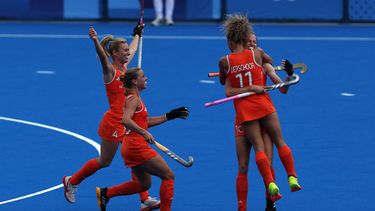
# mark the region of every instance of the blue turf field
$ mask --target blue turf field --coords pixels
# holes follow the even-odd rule
[[[101,35],[110,33],[119,36],[129,35],[133,25],[120,23],[0,23],[0,56],[1,60],[0,107],[0,167],[0,210],[97,210],[95,187],[114,185],[130,179],[130,170],[124,168],[120,154],[115,158],[112,166],[102,170],[82,183],[77,194],[77,203],[73,205],[67,203],[60,188],[35,196],[13,201],[8,201],[59,185],[64,174],[72,174],[91,158],[97,156],[97,149],[78,138],[57,131],[4,119],[12,118],[51,126],[76,133],[100,143],[97,134],[98,124],[107,106],[101,75],[101,68],[91,40],[87,37],[88,27],[92,24]],[[284,137],[294,152],[296,168],[303,191],[295,193],[289,193],[285,172],[277,155],[274,159],[278,184],[284,197],[277,203],[278,210],[298,211],[347,210],[375,210],[373,189],[375,168],[374,141],[375,97],[372,87],[375,76],[373,61],[375,57],[375,29],[373,25],[315,25],[255,24],[261,47],[269,53],[277,65],[284,57],[294,62],[305,62],[310,71],[301,77],[300,83],[290,89],[286,96],[272,91],[272,97],[279,113]],[[191,116],[187,121],[178,120],[150,129],[157,140],[185,158],[189,155],[194,156],[195,162],[192,168],[185,168],[163,155],[176,174],[173,210],[186,211],[236,210],[235,181],[237,167],[233,136],[233,121],[234,113],[231,102],[205,109],[203,103],[224,97],[224,89],[218,83],[218,79],[212,79],[213,83],[204,83],[208,72],[217,71],[218,58],[228,53],[225,40],[218,24],[196,25],[178,24],[172,27],[146,28],[143,46],[143,62],[142,66],[149,78],[148,88],[142,94],[151,115],[162,114],[174,107],[185,105],[190,108]],[[249,178],[248,210],[264,210],[264,191],[261,178],[256,168],[252,153]],[[113,198],[110,202],[107,210],[139,210],[139,200],[137,195]],[[159,178],[153,178],[153,186],[150,190],[151,195],[157,196],[160,182]],[[41,74],[37,71],[53,71],[54,74]]]

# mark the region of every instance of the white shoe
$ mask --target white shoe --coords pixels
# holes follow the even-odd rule
[[[158,26],[162,24],[163,23],[163,19],[159,18],[157,18],[151,22],[151,25],[156,26]]]
[[[141,209],[139,210],[144,211],[150,211],[155,209],[159,209],[160,205],[160,200],[158,200],[155,198],[149,196],[145,201],[141,203]]]
[[[72,177],[70,176],[64,176],[62,180],[64,187],[64,195],[66,199],[69,203],[75,203],[75,195],[78,186],[74,185],[72,185],[69,181],[69,179]]]
[[[174,24],[174,21],[171,19],[166,19],[166,24],[170,26]]]

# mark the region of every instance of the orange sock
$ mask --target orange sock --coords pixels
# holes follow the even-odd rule
[[[264,151],[257,151],[255,157],[257,166],[260,173],[263,179],[266,183],[268,185],[269,183],[274,181],[270,168],[270,165],[267,157]]]
[[[139,193],[139,194],[141,202],[143,202],[148,199],[149,195],[149,192],[147,191],[146,191]],[[138,181],[137,177],[135,176],[133,172],[131,174],[133,182],[134,181]]]
[[[268,192],[268,187],[266,183],[267,182],[264,182],[265,188],[266,199],[270,199],[270,196]],[[276,176],[275,171],[273,166],[271,166],[270,170],[271,168],[271,173],[274,180],[275,182],[276,180]]]
[[[169,211],[171,210],[171,206],[174,194],[174,180],[163,180],[160,187],[160,201],[161,199],[160,207],[160,211]]]
[[[247,174],[239,173],[238,174],[236,180],[236,189],[238,204],[238,210],[241,211],[246,211],[247,205],[248,184],[248,179]]]
[[[278,148],[278,153],[281,161],[283,165],[287,172],[288,176],[295,176],[296,178],[296,174],[294,164],[294,160],[290,148],[286,145],[283,146]]]
[[[129,195],[141,192],[142,191],[142,187],[140,185],[137,181],[129,181],[131,182],[126,182],[119,185],[114,186],[107,189],[107,194],[108,198],[111,198],[115,196],[125,195]]]
[[[80,184],[84,179],[90,176],[96,172],[98,170],[102,168],[100,166],[96,159],[91,159],[84,164],[80,170],[73,175],[72,176],[69,181],[70,181],[71,184],[76,185]]]

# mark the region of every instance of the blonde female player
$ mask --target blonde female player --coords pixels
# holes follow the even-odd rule
[[[176,118],[187,119],[189,112],[186,107],[182,107],[174,109],[162,116],[149,117],[147,109],[140,96],[142,90],[146,89],[146,82],[148,79],[140,68],[131,68],[126,72],[123,80],[126,87],[126,99],[123,116],[123,123],[126,128],[126,131],[121,149],[122,156],[127,167],[130,167],[137,179],[107,188],[96,188],[98,204],[101,211],[105,211],[107,204],[111,198],[122,195],[129,195],[148,190],[151,186],[151,175],[157,176],[162,180],[160,188],[160,197],[161,201],[160,206],[160,211],[170,211],[174,192],[174,174],[164,159],[153,149],[149,145],[149,143],[154,143],[155,140],[153,136],[148,130],[149,127],[155,126]]]
[[[263,87],[265,78],[262,68],[262,51],[257,48],[248,50],[248,41],[252,31],[250,24],[246,16],[236,15],[229,15],[224,23],[224,30],[227,38],[228,46],[232,53],[220,59],[219,64],[221,80],[225,79],[226,92],[227,96],[232,96],[240,93],[252,91],[259,94],[253,95],[233,101],[236,111],[236,119],[238,124],[242,126],[246,139],[236,139],[236,147],[239,166],[239,175],[237,181],[241,180],[247,182],[247,165],[250,146],[254,147],[256,163],[259,170],[267,187],[267,191],[272,201],[280,199],[281,195],[272,175],[270,163],[266,155],[262,136],[261,127],[264,127],[278,149],[280,159],[287,171],[289,183],[292,191],[300,190],[301,188],[297,180],[294,165],[293,157],[289,148],[282,137],[279,122],[276,111],[268,95],[266,95]],[[238,194],[238,202],[239,210],[246,210],[246,206],[247,188],[246,193]],[[243,184],[237,183],[237,191]]]
[[[125,73],[127,64],[129,64],[135,53],[138,47],[138,43],[140,36],[142,36],[144,26],[138,23],[134,28],[133,33],[134,37],[129,47],[126,40],[121,38],[115,38],[111,35],[106,36],[100,43],[97,33],[92,26],[89,30],[89,36],[93,41],[102,65],[103,78],[110,107],[105,113],[98,129],[98,133],[101,138],[101,149],[99,157],[91,159],[84,164],[81,169],[71,176],[63,176],[64,193],[66,200],[71,203],[75,203],[75,193],[79,184],[86,178],[90,176],[100,169],[107,167],[111,164],[119,145],[124,137],[124,128],[121,121],[123,113],[123,107],[125,100],[124,94],[125,90],[122,83],[119,78]],[[160,201],[155,198],[149,196],[148,191],[140,193],[141,205],[141,210],[145,211],[159,208]],[[131,178],[135,179],[133,174]],[[112,64],[110,60],[112,58]]]

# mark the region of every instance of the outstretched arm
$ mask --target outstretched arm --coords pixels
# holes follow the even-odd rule
[[[103,48],[100,44],[100,42],[98,38],[97,33],[93,27],[91,26],[89,29],[89,35],[90,37],[93,41],[96,49],[97,55],[98,55],[102,66],[103,76],[104,82],[107,83],[111,81],[115,75],[115,72],[111,63]]]
[[[173,109],[165,114],[165,115],[154,117],[149,117],[148,122],[148,126],[151,127],[161,124],[169,120],[172,120],[176,118],[186,119],[189,115],[189,111],[187,107],[179,107],[181,108],[177,108]]]

